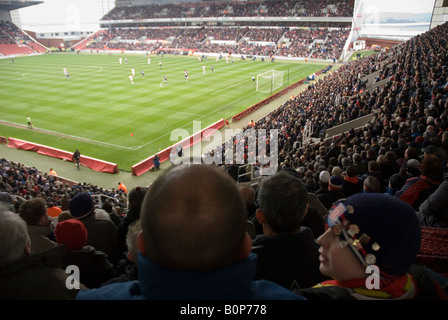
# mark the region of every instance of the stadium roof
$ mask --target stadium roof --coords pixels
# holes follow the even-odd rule
[[[5,10],[9,11],[27,7],[30,6],[40,4],[44,2],[45,1],[34,1],[16,0],[0,0],[0,10]]]

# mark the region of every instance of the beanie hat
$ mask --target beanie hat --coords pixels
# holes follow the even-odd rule
[[[324,170],[320,172],[319,177],[320,182],[324,183],[328,183],[330,178],[330,173],[326,170]]]
[[[330,208],[327,220],[329,226],[341,240],[341,245],[348,246],[363,265],[376,265],[380,270],[380,276],[400,276],[406,273],[415,260],[421,245],[421,228],[415,211],[410,205],[394,197],[379,193],[358,193],[337,202]]]
[[[92,212],[93,212],[94,206],[93,200],[89,193],[85,192],[81,192],[73,197],[70,201],[69,205],[69,209],[70,213],[74,218],[79,219],[83,218],[87,216]]]
[[[329,180],[329,185],[333,190],[336,189],[342,189],[343,182],[344,182],[343,178],[342,178],[338,176],[332,176]]]
[[[88,234],[83,222],[75,219],[69,219],[64,221],[60,222],[56,225],[55,230],[56,241],[59,245],[64,244],[67,251],[71,251],[78,250],[82,249],[87,243]]]
[[[422,144],[424,141],[426,139],[422,136],[418,136],[415,138],[415,142],[419,144]]]

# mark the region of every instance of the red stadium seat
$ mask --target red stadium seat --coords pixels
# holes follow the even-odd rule
[[[422,227],[422,238],[421,247],[417,257],[417,263],[421,265],[425,265],[435,271],[448,276],[448,228]]]

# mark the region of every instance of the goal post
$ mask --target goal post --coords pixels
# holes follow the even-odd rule
[[[267,93],[272,93],[272,91],[277,89],[283,86],[284,72],[285,71],[281,71],[272,69],[266,72],[257,75],[256,84],[256,90],[260,92]]]

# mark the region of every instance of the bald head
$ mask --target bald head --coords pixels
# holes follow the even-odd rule
[[[143,201],[141,213],[143,235],[147,256],[156,264],[167,269],[206,271],[224,267],[233,263],[240,258],[240,249],[245,233],[247,213],[243,199],[234,181],[227,174],[213,166],[205,165],[183,165],[174,167],[163,174],[152,184]]]

